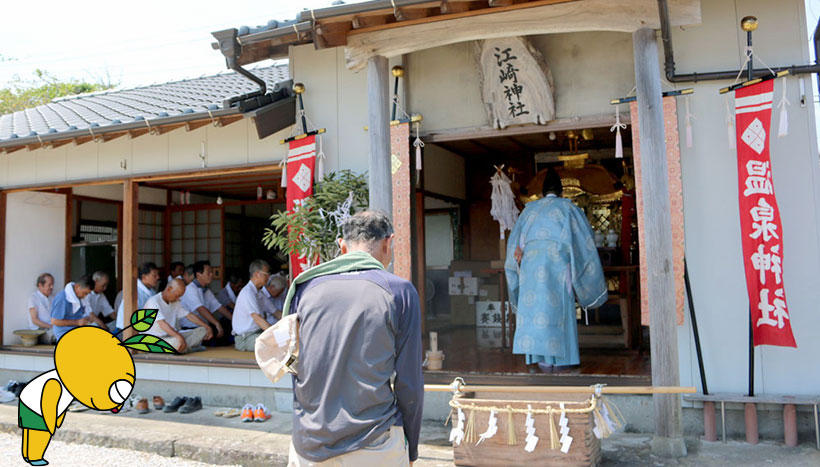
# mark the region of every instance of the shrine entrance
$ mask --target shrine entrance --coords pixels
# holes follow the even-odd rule
[[[424,290],[425,312],[425,347],[429,349],[430,332],[437,333],[438,346],[445,354],[442,371],[428,371],[426,379],[452,380],[453,375],[470,377],[471,381],[502,375],[533,384],[583,384],[594,381],[616,384],[650,384],[648,329],[641,326],[638,236],[631,134],[623,132],[623,158],[616,158],[615,135],[606,124],[590,122],[590,126],[544,131],[543,127],[519,127],[503,136],[481,134],[458,137],[451,135],[430,136],[424,152],[424,197],[425,275]],[[562,178],[563,194],[583,210],[593,230],[596,244],[607,280],[609,297],[605,305],[586,315],[576,306],[581,360],[581,367],[533,373],[523,356],[511,353],[516,321],[508,305],[504,267],[506,240],[500,238],[499,225],[491,216],[491,178],[499,168],[513,181],[511,187],[520,210],[526,202],[539,198],[545,170],[553,166]]]

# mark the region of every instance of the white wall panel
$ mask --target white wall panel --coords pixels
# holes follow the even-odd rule
[[[121,177],[129,175],[133,171],[132,158],[132,143],[127,136],[123,136],[104,143],[88,143],[98,145],[98,161],[99,167],[98,172],[98,176],[102,178]]]
[[[10,174],[13,174],[14,181],[19,184],[32,184],[36,182],[36,159],[34,153],[26,149],[22,149],[14,152],[7,155],[8,159],[8,169]]]
[[[248,162],[253,163],[277,163],[285,157],[287,152],[287,144],[280,144],[280,140],[287,138],[290,134],[292,127],[288,127],[261,140],[258,137],[256,127],[252,121],[248,121],[246,127],[247,131],[248,151]]]
[[[208,137],[207,130],[208,126],[191,131],[179,130],[168,133],[168,153],[167,168],[171,171],[177,171],[189,168],[201,168],[201,162],[199,155],[201,151],[201,142],[207,142]]]
[[[36,168],[36,179],[38,183],[43,182],[52,182],[65,180],[66,176],[66,149],[64,145],[55,149],[40,149],[33,151],[31,155],[35,158]]]
[[[68,180],[79,180],[96,178],[98,175],[98,145],[103,143],[88,142],[80,145],[76,145],[69,143],[65,145],[66,157],[66,172]],[[18,180],[17,174],[10,172],[9,185],[20,185],[25,184]]]
[[[162,172],[168,169],[169,165],[169,138],[173,138],[173,134],[185,131],[178,129],[162,135],[144,135],[133,139],[129,139],[132,149],[133,161],[130,165],[130,171],[135,174],[144,173],[155,173]]]
[[[248,148],[247,131],[248,119],[243,119],[231,124],[223,127],[206,126],[207,132],[206,152],[207,156],[207,167],[232,166],[236,166],[248,163]]]
[[[44,272],[50,272],[55,278],[55,294],[61,290],[64,285],[65,255],[65,195],[52,193],[32,192],[8,193],[7,200],[6,217],[3,221],[6,225],[5,260],[4,268],[5,274],[3,305],[4,322],[3,337],[4,344],[20,343],[19,338],[13,335],[13,331],[19,329],[27,329],[28,324],[26,304],[29,296],[35,289],[36,276]]]

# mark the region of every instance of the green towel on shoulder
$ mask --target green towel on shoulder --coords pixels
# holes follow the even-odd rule
[[[304,283],[312,279],[322,276],[362,270],[380,269],[384,269],[383,264],[371,256],[369,253],[361,251],[355,251],[340,256],[330,261],[315,266],[301,273],[291,284],[288,290],[283,307],[282,316],[287,316],[290,311],[290,305],[296,291],[297,285]]]

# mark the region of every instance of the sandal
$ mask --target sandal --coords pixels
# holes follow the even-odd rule
[[[223,413],[222,416],[225,418],[233,418],[238,417],[241,413],[241,411],[235,408],[231,408]]]

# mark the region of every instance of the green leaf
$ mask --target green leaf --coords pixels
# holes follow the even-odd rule
[[[158,310],[156,309],[140,309],[132,313],[130,322],[134,329],[140,332],[145,332],[151,328],[157,316]]]
[[[171,353],[176,354],[178,353],[175,348],[161,338],[152,335],[144,334],[138,334],[127,339],[120,344],[122,346],[150,353]]]

